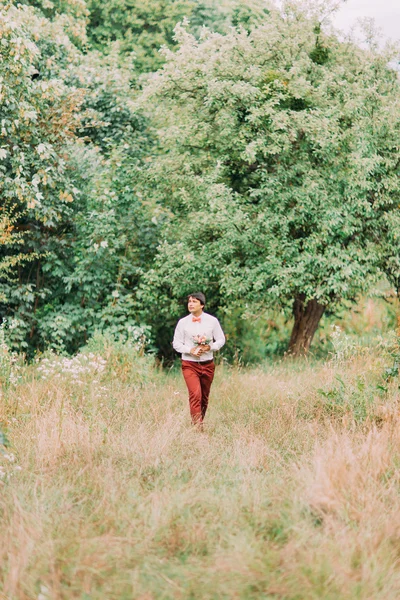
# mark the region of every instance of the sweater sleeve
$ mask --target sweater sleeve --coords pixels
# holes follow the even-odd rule
[[[225,343],[225,336],[218,320],[216,318],[215,323],[213,329],[213,336],[214,342],[210,344],[210,347],[211,351],[217,351],[221,348],[222,348]]]
[[[184,326],[181,319],[178,323],[176,327],[172,344],[174,349],[179,353],[183,354],[184,353],[190,353],[191,346],[185,345]]]

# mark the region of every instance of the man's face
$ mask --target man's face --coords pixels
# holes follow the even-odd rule
[[[188,300],[188,311],[193,314],[201,313],[203,308],[201,302],[196,298],[194,298],[190,296]]]

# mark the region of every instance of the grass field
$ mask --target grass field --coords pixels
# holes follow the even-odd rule
[[[53,357],[22,369],[3,386],[0,416],[12,444],[0,458],[0,599],[142,599],[282,599],[371,599],[394,600],[400,598],[400,398],[398,377],[386,381],[382,376],[390,358],[386,344],[371,350],[359,348],[320,363],[286,361],[256,369],[218,367],[204,434],[190,428],[185,388],[179,372],[166,373],[152,367],[151,360],[110,346],[69,360]]]

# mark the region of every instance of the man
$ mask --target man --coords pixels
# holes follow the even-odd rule
[[[213,352],[219,350],[225,344],[225,337],[218,319],[203,311],[206,301],[204,294],[200,292],[189,294],[187,299],[189,315],[179,320],[175,330],[173,342],[173,348],[182,355],[182,371],[189,393],[189,403],[192,422],[201,428],[207,409],[210,389],[214,376],[215,365],[213,359]]]

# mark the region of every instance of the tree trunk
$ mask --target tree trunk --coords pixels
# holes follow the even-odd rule
[[[305,305],[305,295],[301,294],[295,298],[293,306],[293,314],[295,320],[288,348],[288,353],[294,356],[306,355],[307,354],[314,335],[318,327],[321,318],[325,310],[326,306],[321,304],[315,299],[309,300]]]

